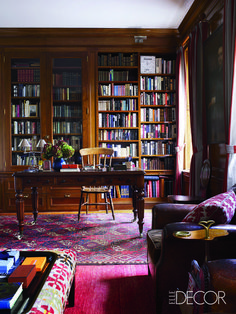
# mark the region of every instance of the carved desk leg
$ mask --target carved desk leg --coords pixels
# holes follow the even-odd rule
[[[135,222],[137,218],[138,214],[137,203],[137,198],[138,192],[136,188],[134,187],[132,187],[133,192],[132,196],[133,210],[134,217],[132,221],[133,222]]]
[[[16,196],[15,194],[16,200],[16,207],[17,217],[19,225],[19,233],[20,233],[18,238],[21,239],[23,237],[24,221],[24,198],[23,191],[16,191]]]
[[[31,194],[32,200],[32,205],[34,218],[34,222],[33,223],[35,224],[37,220],[38,210],[38,196],[37,187],[32,187],[31,190],[32,190]]]
[[[144,215],[144,189],[142,188],[138,188],[137,191],[137,201],[138,217],[138,222],[140,234],[141,238],[143,235],[143,227],[144,221],[143,223]]]

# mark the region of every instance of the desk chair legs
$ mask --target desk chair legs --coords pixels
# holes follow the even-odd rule
[[[89,200],[88,197],[89,197],[88,193],[81,191],[80,203],[79,205],[78,218],[78,222],[80,219],[81,207],[84,205],[86,205],[86,214],[88,214],[88,206],[91,205],[98,205],[105,204],[106,208],[106,214],[108,214],[108,206],[109,204],[111,209],[113,220],[115,220],[114,207],[112,199],[111,194],[110,192],[104,193],[104,195],[105,203],[97,203],[89,204]],[[86,195],[86,201],[87,202],[83,203],[83,196],[84,192]],[[108,199],[109,197],[109,201],[108,203]]]

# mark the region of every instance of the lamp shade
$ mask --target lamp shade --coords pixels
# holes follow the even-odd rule
[[[45,144],[46,144],[46,141],[44,139],[40,139],[37,144],[36,147],[38,147],[42,150],[43,149]]]
[[[18,146],[19,147],[25,149],[30,147],[30,145],[27,139],[23,139]]]

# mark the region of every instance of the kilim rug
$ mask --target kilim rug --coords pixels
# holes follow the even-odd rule
[[[151,276],[148,276],[148,270],[147,265],[117,265],[95,266],[86,266],[80,265],[76,267],[75,282],[75,305],[71,308],[66,308],[64,314],[137,314],[155,314],[155,291]]]
[[[141,238],[139,234],[139,230],[137,222],[131,222],[133,215],[132,213],[115,213],[115,222],[112,218],[111,214],[96,213],[82,214],[79,223],[76,214],[42,215],[38,215],[37,223],[34,225],[29,225],[32,220],[32,215],[25,215],[24,237],[20,240],[16,237],[19,233],[18,222],[15,216],[0,216],[0,250],[8,248],[13,248],[21,250],[40,250],[67,249],[74,249],[77,253],[77,264],[91,265],[96,264],[100,265],[111,264],[143,264],[147,262],[146,234],[147,230],[151,229],[151,212],[145,212],[143,237]]]

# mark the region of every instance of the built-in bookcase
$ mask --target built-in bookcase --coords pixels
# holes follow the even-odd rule
[[[127,157],[131,157],[134,165],[144,170],[147,174],[145,185],[145,196],[153,198],[160,197],[160,189],[159,178],[165,176],[164,191],[162,195],[172,194],[173,179],[175,164],[176,120],[175,59],[157,56],[143,55],[136,53],[99,53],[98,58],[97,85],[97,141],[99,146],[112,147],[114,150],[114,156],[117,162],[123,162]]]
[[[173,193],[173,178],[175,166],[176,127],[176,104],[175,59],[161,56],[140,55],[140,60],[140,140],[141,144],[140,163],[141,168],[147,172],[145,188],[145,196],[150,197],[160,197],[160,183],[159,181],[160,177],[164,178],[164,196]]]
[[[11,60],[11,113],[12,135],[11,139],[12,155],[12,165],[32,165],[33,157],[26,153],[27,150],[32,152],[36,150],[36,146],[40,137],[40,63],[40,59],[20,58],[15,58]],[[21,143],[26,138],[30,146],[27,148],[22,148]]]
[[[139,146],[139,103],[138,62],[138,53],[119,53],[115,54],[105,53],[98,54],[98,73],[97,96],[98,100],[97,105],[97,119],[98,131],[97,135],[98,146],[111,147],[114,149],[114,159],[126,158],[132,155],[134,161],[138,166]]]
[[[82,98],[82,62],[81,58],[53,58],[52,75],[52,79],[53,119],[53,141],[64,140],[74,147],[77,152],[82,147],[82,129],[83,121]]]

